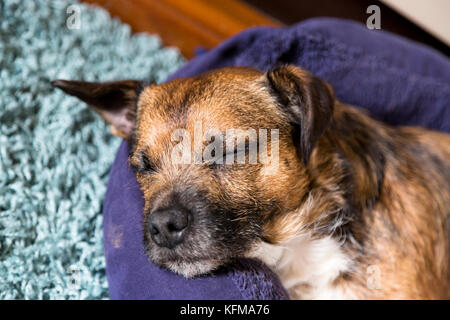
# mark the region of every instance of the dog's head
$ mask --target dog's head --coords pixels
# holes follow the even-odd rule
[[[174,80],[160,85],[151,84],[147,85],[137,81],[123,81],[104,83],[92,83],[57,80],[52,84],[88,103],[110,124],[113,133],[128,140],[131,148],[129,161],[135,172],[145,199],[143,227],[145,248],[152,261],[188,277],[208,272],[236,257],[246,256],[260,241],[276,242],[283,238],[286,226],[282,226],[284,217],[295,210],[305,198],[311,183],[307,168],[308,160],[317,141],[329,124],[333,111],[334,97],[330,86],[306,71],[291,65],[274,69],[266,73],[251,68],[231,67],[211,71],[195,77]]]

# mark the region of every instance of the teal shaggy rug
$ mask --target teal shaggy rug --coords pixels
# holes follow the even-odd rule
[[[102,241],[102,202],[106,187],[109,169],[120,141],[112,137],[101,119],[77,100],[51,88],[50,81],[56,79],[112,80],[130,78],[151,78],[161,82],[184,62],[177,50],[162,47],[158,37],[145,35],[131,35],[129,27],[111,18],[105,11],[72,1],[38,0],[0,0],[0,299],[100,299],[108,297]],[[80,29],[69,29],[66,24],[68,17],[67,8],[74,3],[80,11]]]

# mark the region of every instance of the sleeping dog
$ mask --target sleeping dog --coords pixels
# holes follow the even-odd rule
[[[102,83],[56,80],[53,85],[91,105],[111,126],[112,133],[127,140],[130,146],[129,163],[134,169],[145,200],[143,227],[146,253],[153,262],[187,277],[208,273],[238,257],[251,257],[261,259],[275,271],[293,299],[336,299],[345,298],[368,299],[450,299],[450,135],[413,127],[392,127],[370,118],[362,110],[336,100],[331,85],[296,66],[282,66],[266,72],[244,67],[231,67],[214,70],[195,77],[178,79],[159,85],[132,80]],[[270,131],[270,148],[254,141]],[[231,128],[235,129],[233,139],[227,139]]]

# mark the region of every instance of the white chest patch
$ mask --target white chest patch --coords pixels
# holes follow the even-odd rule
[[[347,299],[352,298],[352,294],[344,288],[334,284],[333,281],[343,272],[349,270],[350,264],[350,260],[343,252],[338,242],[330,238],[316,239],[312,239],[306,236],[299,236],[283,244],[275,245],[264,243],[259,244],[251,253],[251,257],[258,258],[268,265],[278,276],[292,299]]]

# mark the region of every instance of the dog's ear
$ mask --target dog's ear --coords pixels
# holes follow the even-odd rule
[[[272,93],[277,99],[295,127],[295,140],[305,166],[308,162],[312,151],[318,139],[326,129],[330,123],[334,107],[334,91],[330,85],[307,71],[294,66],[284,66],[269,70],[266,74],[267,80]]]
[[[89,105],[102,116],[105,121],[110,124],[111,132],[115,135],[128,140],[131,136],[135,125],[136,109],[136,100],[143,85],[141,81],[130,80],[107,82],[96,82],[70,81],[64,80],[56,80],[51,82],[52,85],[62,90],[69,95],[75,96]]]

